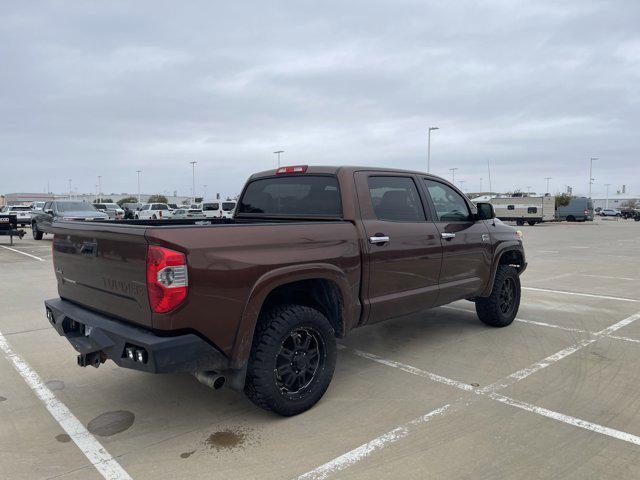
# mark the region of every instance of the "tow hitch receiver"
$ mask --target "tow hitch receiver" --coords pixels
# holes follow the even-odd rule
[[[85,354],[81,354],[77,356],[77,362],[79,366],[84,367],[88,366],[92,366],[95,368],[99,368],[100,364],[105,362],[107,357],[102,351],[97,352],[93,352]]]

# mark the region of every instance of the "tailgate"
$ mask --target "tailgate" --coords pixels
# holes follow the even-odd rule
[[[149,327],[153,326],[146,285],[146,266],[147,244],[145,236],[146,227],[140,226],[113,225],[87,222],[63,222],[54,224],[53,262],[60,297],[74,302],[94,310],[134,323]]]

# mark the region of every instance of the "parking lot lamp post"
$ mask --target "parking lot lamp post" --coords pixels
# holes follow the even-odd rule
[[[141,170],[136,170],[137,176],[138,194],[138,204],[142,203],[141,202],[141,198],[140,179],[140,173],[143,171]]]
[[[605,184],[606,190],[606,194],[605,209],[608,209],[609,193],[609,188],[610,184]]]
[[[545,177],[546,183],[546,193],[549,194],[549,180],[553,178],[551,177]]]
[[[589,193],[588,198],[591,199],[592,193],[592,186],[594,179],[592,173],[593,162],[599,159],[598,157],[591,157],[590,160],[589,180]]]
[[[431,132],[440,128],[438,127],[429,127],[428,130],[428,141],[427,162],[427,173],[430,173],[430,152],[431,136]]]
[[[68,179],[69,185],[69,198],[72,199],[72,179],[70,178]]]
[[[203,185],[203,202],[207,197],[207,185],[205,185],[207,184]]]
[[[455,172],[458,168],[456,167],[448,169],[452,172],[452,184],[456,185],[455,184]]]
[[[192,165],[192,203],[195,203],[195,164],[198,162],[196,161],[190,161],[192,162],[188,162]]]
[[[273,152],[273,153],[277,155],[277,166],[279,169],[281,164],[280,161],[280,156],[283,152],[284,154],[284,150],[280,150]]]
[[[101,188],[101,177],[99,174],[98,179],[98,189],[99,201],[101,202],[102,193]]]

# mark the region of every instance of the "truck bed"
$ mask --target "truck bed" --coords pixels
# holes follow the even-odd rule
[[[262,277],[275,274],[293,265],[317,262],[347,272],[355,298],[359,297],[360,275],[360,249],[356,228],[353,223],[341,220],[308,220],[244,219],[111,220],[82,222],[58,222],[54,224],[54,264],[60,297],[97,312],[159,332],[166,331],[172,334],[193,332],[213,342],[222,352],[229,353],[238,332],[240,320],[254,287]],[[157,245],[184,253],[188,264],[189,291],[185,303],[167,315],[152,312],[149,302],[146,277],[147,245]]]

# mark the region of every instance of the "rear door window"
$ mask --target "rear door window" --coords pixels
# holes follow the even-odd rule
[[[323,216],[340,217],[342,213],[342,207],[338,182],[335,176],[323,175],[296,175],[294,176],[278,176],[255,180],[248,185],[238,207],[238,214],[285,215],[283,216]]]
[[[413,179],[409,177],[391,176],[370,176],[368,180],[369,191],[374,212],[379,220],[407,222],[414,222],[425,221],[425,215],[418,191]]]
[[[205,211],[215,211],[219,210],[219,203],[204,203],[202,206],[202,210]]]

